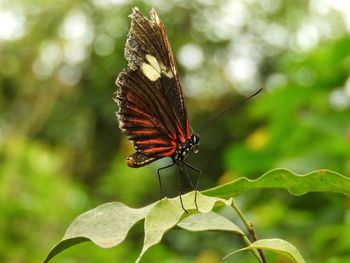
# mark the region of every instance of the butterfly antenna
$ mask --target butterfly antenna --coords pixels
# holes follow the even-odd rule
[[[262,88],[261,88],[254,93],[247,97],[243,99],[237,103],[230,106],[224,110],[218,113],[210,118],[199,128],[198,132],[199,132],[204,129],[204,128],[208,126],[208,124],[220,116],[234,108],[238,106],[242,103],[252,98],[258,94],[264,89]]]

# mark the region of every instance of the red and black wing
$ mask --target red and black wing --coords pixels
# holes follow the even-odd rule
[[[119,74],[116,83],[119,88],[116,99],[119,106],[117,114],[119,125],[130,141],[133,141],[136,152],[128,158],[127,164],[132,167],[141,167],[160,158],[173,155],[176,150],[178,143],[184,142],[190,138],[190,130],[180,82],[174,58],[163,25],[153,8],[150,13],[150,19],[144,17],[138,9],[134,8],[131,16],[131,26],[125,48],[125,57],[128,62],[128,67]]]

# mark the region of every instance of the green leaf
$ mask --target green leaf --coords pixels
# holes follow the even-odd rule
[[[299,252],[293,245],[286,241],[281,239],[263,239],[256,241],[249,246],[242,249],[237,250],[231,253],[224,257],[226,258],[236,253],[247,250],[262,249],[270,250],[276,253],[283,255],[288,258],[291,262],[296,263],[305,263],[305,261]]]
[[[211,211],[207,213],[202,213],[190,215],[179,223],[178,224],[179,227],[185,230],[196,232],[199,231],[203,231],[214,230],[231,232],[240,235],[244,235],[243,231],[235,224],[231,221],[224,217],[214,212]]]
[[[49,260],[62,251],[72,246],[85,241],[91,241],[101,248],[110,248],[119,244],[124,240],[131,227],[140,220],[143,219],[154,205],[154,204],[138,209],[134,209],[118,202],[112,202],[100,206],[87,212],[82,214],[75,219],[68,228],[63,238],[50,252],[44,261],[44,263],[49,262]]]
[[[147,250],[152,246],[160,242],[164,234],[172,228],[178,224],[179,220],[188,216],[182,208],[180,204],[180,200],[178,196],[177,198],[171,199],[166,198],[158,202],[151,210],[148,214],[145,219],[145,233],[144,244],[141,252],[139,256],[135,262],[139,262],[142,257]],[[231,204],[231,199],[227,200],[205,196],[199,193],[197,193],[198,212],[205,213],[210,212],[218,202],[227,205]],[[187,194],[182,196],[183,202],[184,207],[191,213],[197,213],[194,201],[195,197],[195,192],[191,192]]]
[[[91,241],[101,248],[110,248],[118,245],[125,239],[127,234],[134,224],[145,218],[145,236],[144,245],[141,253],[137,260],[138,262],[144,253],[152,246],[160,242],[164,234],[178,223],[182,219],[188,216],[182,208],[179,197],[171,199],[164,199],[139,209],[134,209],[118,202],[107,203],[80,215],[71,223],[62,239],[50,252],[44,261],[46,263],[56,255],[62,251],[72,246],[82,242]],[[232,199],[227,200],[214,197],[208,197],[198,193],[197,196],[198,211],[196,211],[194,202],[195,192],[191,192],[182,196],[184,206],[192,213],[206,213],[212,210],[214,206],[221,204],[227,205],[231,205]]]
[[[302,175],[294,173],[286,169],[274,169],[269,171],[260,177],[253,180],[243,177],[244,178],[239,178],[229,183],[204,191],[203,194],[219,197],[228,197],[235,196],[242,192],[253,189],[268,188],[283,189],[287,190],[294,195],[302,195],[311,192],[332,192],[350,195],[350,178],[344,176],[338,173],[328,170],[319,170],[306,174]]]

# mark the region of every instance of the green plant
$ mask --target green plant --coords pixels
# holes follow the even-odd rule
[[[143,248],[136,262],[140,261],[145,252],[152,246],[160,242],[164,234],[173,229],[178,228],[188,231],[221,231],[231,233],[242,238],[246,246],[240,249],[235,247],[226,257],[245,250],[250,250],[258,262],[268,262],[264,255],[262,250],[269,250],[285,256],[290,262],[301,263],[305,262],[299,251],[290,243],[281,239],[258,239],[254,226],[245,217],[243,213],[236,204],[234,197],[245,191],[262,188],[267,189],[271,188],[284,189],[297,196],[312,192],[329,192],[350,195],[350,179],[333,171],[325,170],[319,170],[301,176],[285,169],[275,169],[266,173],[254,181],[246,178],[240,178],[224,185],[201,192],[197,195],[198,210],[195,209],[194,198],[195,192],[191,192],[183,196],[183,204],[190,211],[187,215],[180,205],[179,197],[171,199],[165,198],[142,208],[134,209],[118,202],[106,203],[79,216],[72,222],[61,241],[53,248],[44,261],[47,262],[62,251],[81,242],[90,241],[102,248],[110,248],[119,245],[126,237],[131,227],[141,220],[145,220],[144,226],[145,234]],[[230,206],[236,213],[238,218],[247,230],[242,229],[232,221],[217,213],[217,207]]]

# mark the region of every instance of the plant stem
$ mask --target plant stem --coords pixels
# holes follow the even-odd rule
[[[252,223],[247,221],[243,214],[237,205],[236,205],[234,200],[232,200],[232,204],[231,205],[232,207],[237,213],[250,234],[253,241],[257,241],[258,239],[255,229]],[[261,261],[263,263],[267,263],[266,259],[262,250],[261,249],[257,249],[257,250],[259,257],[259,261]],[[248,244],[245,239],[246,244],[249,245],[251,244],[249,240],[249,244]]]
[[[264,263],[263,262],[261,258],[261,256],[256,250],[252,250],[252,252],[257,259],[260,263]],[[249,245],[250,247],[251,243],[247,236],[245,235],[242,236],[244,242],[245,242],[248,247]]]
[[[256,231],[254,227],[253,223],[249,222],[249,227],[248,231],[249,231],[254,241],[257,241],[258,239],[258,235],[257,237]],[[266,263],[267,262],[262,250],[261,249],[257,249],[258,253],[259,253],[260,257],[264,263]]]

